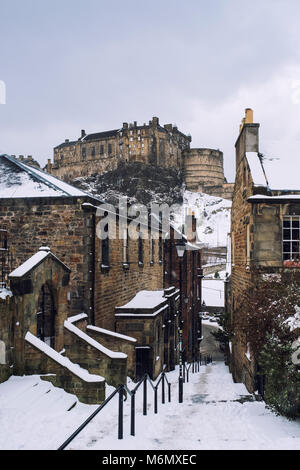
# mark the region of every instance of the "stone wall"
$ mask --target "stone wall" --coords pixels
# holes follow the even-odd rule
[[[71,293],[70,306],[70,314],[84,311],[89,312],[91,292],[91,276],[90,271],[92,234],[91,217],[81,209],[82,203],[90,198],[74,198],[70,197],[50,198],[42,198],[34,198],[0,199],[0,206],[1,228],[8,229],[8,245],[12,261],[11,270],[14,269],[35,253],[42,246],[49,246],[52,250],[71,270],[70,289]]]
[[[135,379],[136,371],[135,352],[135,348],[137,341],[132,339],[132,340],[118,337],[120,336],[115,336],[113,331],[112,334],[102,332],[96,327],[91,326],[87,325],[87,334],[94,339],[99,342],[104,346],[109,349],[116,352],[124,352],[127,356],[127,373],[129,377],[133,380]]]
[[[73,362],[80,365],[83,368],[89,371],[89,373],[103,376],[108,384],[116,387],[120,384],[126,384],[127,378],[127,357],[121,358],[113,358],[98,349],[73,332],[65,328],[64,333],[64,346],[66,356]]]
[[[25,369],[27,374],[54,374],[52,375],[44,375],[43,379],[51,382],[55,386],[60,387],[69,393],[75,394],[82,403],[95,404],[99,404],[105,400],[105,381],[86,381],[77,376],[57,362],[46,355],[38,349],[27,342],[25,342]]]
[[[101,268],[102,254],[101,240],[96,237],[95,258],[95,325],[114,331],[115,331],[115,317],[114,319],[115,308],[125,304],[133,298],[138,291],[143,290],[157,290],[163,288],[163,265],[159,258],[159,241],[154,239],[154,250],[153,257],[150,256],[151,241],[149,237],[143,240],[143,264],[139,263],[139,257],[138,240],[128,239],[128,255],[127,262],[123,264],[123,240],[119,238],[119,226],[117,226],[117,238],[109,240],[109,266],[106,270]],[[144,234],[149,233],[146,226],[142,230]],[[97,217],[97,223],[101,220]]]
[[[232,264],[231,281],[231,297],[230,301],[231,309],[231,322],[233,326],[236,322],[237,318],[242,314],[240,309],[243,301],[248,296],[253,284],[252,272],[250,268],[250,262],[253,257],[254,241],[254,224],[251,204],[247,200],[253,193],[253,182],[245,156],[247,147],[245,146],[248,139],[247,135],[249,128],[246,124],[242,130],[236,145],[236,158],[237,164],[236,173],[235,188],[231,213],[231,260]],[[250,384],[254,382],[254,366],[252,363],[252,368],[246,355],[247,347],[247,338],[238,331],[232,342],[232,371],[235,381]],[[249,237],[249,250],[247,258],[247,237]],[[254,130],[251,125],[251,132]]]
[[[6,297],[6,299],[0,299],[0,383],[8,379],[13,372],[12,366],[13,364],[13,324],[14,320],[13,315],[13,311],[11,297]]]
[[[14,295],[12,299],[14,318],[14,324],[13,328],[14,334],[14,374],[21,375],[25,372],[24,341],[25,336],[28,331],[37,337],[37,314],[39,306],[39,298],[42,286],[48,284],[52,291],[54,304],[53,305],[54,312],[53,316],[54,320],[54,333],[55,337],[54,344],[54,350],[59,351],[64,347],[64,333],[63,326],[68,314],[68,304],[67,299],[68,283],[64,281],[65,268],[59,263],[49,256],[42,263],[37,266],[20,280],[14,279],[11,282]],[[18,286],[24,279],[29,280],[31,284],[30,292],[22,294],[18,292]]]

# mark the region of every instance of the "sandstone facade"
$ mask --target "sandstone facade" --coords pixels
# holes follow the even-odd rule
[[[234,335],[232,346],[231,366],[234,379],[239,382],[244,382],[251,393],[257,388],[257,365],[251,355],[246,337],[235,326],[242,313],[241,304],[248,297],[252,287],[256,284],[257,277],[265,273],[288,273],[300,269],[300,263],[288,259],[284,250],[284,227],[287,220],[292,219],[300,225],[300,205],[298,196],[300,191],[285,191],[273,190],[262,184],[257,184],[251,170],[249,152],[251,157],[257,159],[256,163],[260,169],[261,165],[259,158],[259,124],[253,123],[251,115],[246,112],[246,118],[242,124],[236,144],[236,176],[231,217],[231,255],[232,271],[230,279],[230,285],[227,289],[226,308],[230,311],[231,323],[234,329]]]

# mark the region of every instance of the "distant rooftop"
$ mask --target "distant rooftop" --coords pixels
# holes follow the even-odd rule
[[[15,198],[38,197],[73,197],[71,196],[80,197],[89,196],[95,198],[89,194],[71,185],[66,183],[55,177],[37,168],[30,166],[11,156],[4,154],[0,156],[0,198]]]

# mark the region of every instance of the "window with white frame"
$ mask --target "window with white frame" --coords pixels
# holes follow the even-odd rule
[[[283,247],[283,261],[300,261],[300,216],[285,216],[283,219],[283,229],[282,227],[283,233],[282,239]]]

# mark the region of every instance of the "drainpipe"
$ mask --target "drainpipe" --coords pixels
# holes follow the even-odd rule
[[[95,295],[95,258],[96,228],[96,216],[94,212],[92,214],[92,226],[91,231],[92,229],[91,240],[91,254],[90,265],[92,273],[91,274],[91,294],[90,298],[91,316],[91,321],[92,325],[95,325],[95,308],[94,310],[95,303],[94,299]]]

